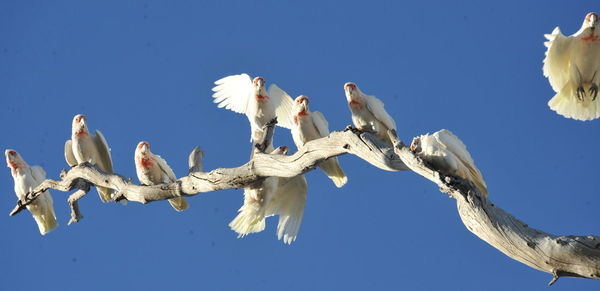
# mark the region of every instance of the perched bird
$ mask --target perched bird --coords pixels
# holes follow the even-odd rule
[[[95,165],[105,172],[111,174],[113,173],[113,165],[109,147],[102,133],[96,129],[96,135],[91,135],[88,129],[87,120],[86,116],[82,114],[78,114],[73,118],[72,127],[72,135],[71,140],[67,140],[65,144],[65,158],[68,165],[72,167],[85,162]],[[98,193],[103,202],[113,201],[112,196],[113,190],[108,188],[101,187],[97,187]]]
[[[382,141],[389,145],[393,144],[388,135],[388,130],[392,129],[396,130],[396,124],[392,117],[385,110],[383,102],[376,97],[364,94],[355,83],[349,82],[344,85],[344,89],[348,104],[352,114],[352,120],[354,124],[359,130],[373,132]]]
[[[475,164],[463,142],[450,131],[443,129],[431,135],[424,135],[414,138],[410,147],[417,155],[430,164],[437,170],[443,173],[460,177],[472,181],[478,188],[483,195],[487,196],[488,192],[486,184],[481,173]]]
[[[564,36],[561,32],[559,27],[555,28],[552,33],[544,36],[549,40],[544,43],[547,48],[543,69],[544,76],[548,77],[553,90],[558,93],[548,102],[549,108],[566,117],[584,121],[600,118],[600,105],[597,99],[600,82],[600,42],[598,18],[597,13],[587,13],[582,26],[579,31],[570,36]]]
[[[254,188],[245,189],[244,194],[244,204],[239,210],[239,215],[228,225],[242,237],[248,234],[264,230],[265,226],[265,217],[279,215],[279,220],[277,230],[278,239],[283,239],[284,243],[290,244],[296,239],[303,217],[307,194],[307,183],[303,174],[290,178],[267,177],[261,184]],[[286,145],[275,149],[271,154],[275,154],[286,155],[288,151]]]
[[[22,158],[19,153],[10,149],[5,151],[7,165],[11,170],[12,176],[14,180],[14,189],[18,198],[21,199],[46,179],[46,172],[39,166],[29,166]],[[26,207],[30,211],[38,226],[40,232],[43,236],[58,226],[53,206],[53,201],[49,191],[47,190],[42,193]]]
[[[212,89],[215,93],[211,96],[214,98],[214,103],[218,103],[218,108],[225,108],[235,112],[245,114],[250,122],[251,130],[251,141],[254,145],[263,141],[265,133],[263,127],[271,120],[277,116],[287,116],[292,106],[287,100],[283,100],[277,96],[272,96],[266,91],[264,78],[256,77],[252,80],[248,74],[241,74],[239,75],[233,75],[220,79],[215,82],[216,86]],[[267,150],[268,153],[273,150],[271,145]]]
[[[328,136],[329,132],[328,123],[323,114],[317,111],[311,112],[308,105],[309,101],[308,97],[303,95],[299,96],[294,100],[283,90],[273,84],[269,89],[273,96],[277,96],[281,99],[289,99],[293,104],[290,116],[277,116],[278,120],[282,120],[281,126],[289,126],[291,131],[294,142],[299,150],[305,143],[312,140]],[[344,172],[340,166],[337,157],[331,157],[318,165],[324,171],[337,187],[341,187],[345,185],[348,179]]]
[[[137,144],[134,157],[137,176],[141,183],[147,185],[154,185],[166,183],[172,183],[177,180],[176,176],[165,160],[158,155],[153,154],[150,150],[150,146],[148,142],[142,141]],[[189,206],[188,202],[182,197],[169,199],[168,201],[175,210],[180,211],[186,210]]]

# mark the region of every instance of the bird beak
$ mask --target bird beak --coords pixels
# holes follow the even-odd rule
[[[591,13],[590,20],[590,25],[592,29],[595,28],[595,24],[596,24],[598,20],[597,18],[598,18],[597,14],[593,13],[592,15]]]

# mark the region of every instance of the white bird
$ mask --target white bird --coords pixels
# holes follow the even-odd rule
[[[475,164],[471,156],[463,142],[450,131],[443,129],[431,135],[424,135],[414,138],[410,147],[416,154],[435,168],[445,174],[449,174],[470,180],[477,186],[482,194],[487,196],[488,192],[486,184],[481,173]]]
[[[344,89],[348,104],[352,114],[352,120],[354,124],[359,130],[373,132],[379,139],[387,144],[391,145],[393,144],[388,135],[388,130],[392,129],[396,130],[396,124],[393,118],[385,110],[383,102],[376,97],[364,94],[355,83],[349,82],[344,84]]]
[[[549,108],[566,117],[584,121],[600,118],[600,105],[597,97],[600,84],[600,42],[598,18],[597,13],[587,13],[582,26],[579,31],[570,36],[564,36],[561,32],[559,27],[555,28],[552,33],[544,36],[549,40],[544,43],[547,48],[543,69],[544,76],[548,77],[553,90],[558,93],[548,102]]]
[[[299,96],[294,100],[284,91],[276,85],[272,84],[269,89],[273,97],[276,96],[280,99],[287,100],[293,104],[290,114],[286,116],[282,116],[278,115],[278,121],[281,120],[283,121],[277,125],[290,128],[294,142],[299,150],[306,142],[328,136],[329,132],[328,123],[323,114],[317,111],[311,112],[308,105],[309,101],[308,97],[303,95]],[[318,165],[324,171],[337,187],[341,187],[345,185],[348,179],[344,172],[340,166],[337,157],[331,157]]]
[[[216,86],[212,89],[215,93],[212,95],[214,103],[218,103],[218,108],[225,108],[235,112],[245,114],[250,122],[251,130],[251,141],[254,144],[262,142],[265,134],[263,127],[271,120],[277,116],[288,116],[291,109],[291,104],[275,96],[271,96],[265,89],[265,83],[263,78],[259,77],[252,79],[246,74],[232,75],[215,81]],[[271,145],[267,150],[267,152],[273,151]]]
[[[307,194],[307,183],[303,174],[290,178],[267,177],[262,184],[254,188],[245,189],[244,194],[244,204],[239,210],[239,215],[228,225],[242,237],[248,234],[264,230],[265,226],[265,218],[274,215],[279,215],[279,220],[277,230],[278,239],[283,239],[284,243],[291,244],[297,237],[303,217]],[[283,146],[274,150],[271,154],[287,154],[287,147]]]
[[[137,144],[134,157],[137,176],[141,183],[147,185],[154,185],[166,183],[172,183],[177,180],[176,176],[165,160],[158,155],[153,154],[150,150],[150,146],[148,142],[142,141]],[[188,202],[182,197],[169,199],[168,201],[175,210],[180,211],[186,210],[189,206]]]
[[[78,114],[73,118],[72,127],[72,135],[71,140],[67,140],[65,144],[65,158],[68,165],[72,167],[85,162],[88,162],[99,167],[103,171],[110,174],[113,174],[113,165],[109,147],[102,133],[96,129],[96,135],[91,135],[88,129],[87,120],[86,116],[82,114]],[[101,187],[97,187],[98,194],[103,202],[112,201],[112,196],[113,190],[108,188]]]
[[[46,179],[46,172],[39,166],[29,166],[22,158],[19,153],[10,149],[5,151],[7,165],[11,170],[12,176],[14,180],[14,189],[18,198],[21,199]],[[25,207],[30,211],[38,226],[40,232],[43,236],[58,226],[53,206],[53,201],[49,191],[47,190],[42,193],[30,204]]]

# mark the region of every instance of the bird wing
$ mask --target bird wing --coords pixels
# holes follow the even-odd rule
[[[296,239],[303,217],[307,196],[307,183],[304,175],[299,175],[288,179],[282,178],[279,183],[279,186],[275,195],[276,201],[272,208],[268,210],[267,216],[278,214],[279,216],[279,221],[277,229],[277,235],[279,240],[283,239],[284,243],[290,244],[292,242]]]
[[[252,96],[253,87],[251,77],[244,73],[245,74],[233,75],[222,78],[214,82],[216,86],[211,89],[215,92],[212,96],[214,98],[213,102],[218,104],[219,109],[224,107],[238,113],[246,114],[247,112],[248,103]]]
[[[450,131],[443,129],[433,135],[439,143],[448,151],[458,158],[460,162],[457,166],[458,175],[466,178],[470,180],[478,186],[484,195],[487,195],[487,187],[482,175],[478,168],[476,166],[464,143]]]
[[[163,183],[171,183],[176,181],[177,180],[176,176],[174,172],[164,159],[158,155],[154,155],[157,164],[160,168],[163,174]]]
[[[65,159],[68,165],[72,167],[76,166],[78,164],[76,159],[73,153],[72,146],[72,142],[71,140],[67,140],[65,143]]]
[[[321,137],[329,136],[329,132],[328,123],[324,116],[321,112],[315,111],[311,113],[311,115],[313,120],[313,124],[314,124]]]
[[[108,173],[113,173],[113,167],[112,160],[109,147],[107,142],[102,133],[98,130],[96,130],[96,134],[93,138],[98,154],[97,160],[96,162],[99,167],[104,171]]]
[[[393,119],[387,112],[384,107],[384,103],[380,100],[374,96],[365,95],[366,102],[367,106],[374,116],[381,122],[389,129],[396,129],[396,125]]]
[[[31,172],[34,179],[36,183],[35,187],[36,186],[42,183],[46,178],[46,173],[43,169],[42,167],[35,165],[37,166],[31,166]]]
[[[565,36],[561,33],[560,28],[556,27],[551,34],[547,34],[543,35],[549,40],[543,44],[548,48],[546,52],[546,56],[544,60],[543,71],[544,76],[548,77],[550,84],[555,92],[560,92],[569,79],[569,71],[570,47],[573,38]]]
[[[278,121],[277,125],[286,128],[291,129],[292,125],[291,114],[294,101],[292,97],[279,87],[275,84],[270,84],[268,91],[269,97],[273,106]]]

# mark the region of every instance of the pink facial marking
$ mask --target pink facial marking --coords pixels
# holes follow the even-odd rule
[[[353,100],[352,100],[348,103],[351,105],[360,105],[361,103],[357,101]]]
[[[597,16],[595,17],[598,18],[598,15],[596,13],[592,12],[590,14],[589,12],[586,16],[586,20],[589,21],[590,21],[592,15],[593,15]]]
[[[87,133],[86,131],[82,129],[83,130],[81,130],[75,133],[77,134],[74,135],[79,136],[86,136],[88,135],[88,131]]]
[[[590,36],[586,37],[582,37],[581,40],[586,42],[589,41],[593,42],[594,41],[599,41],[600,39],[600,37],[598,35],[592,34]]]
[[[143,157],[139,159],[139,165],[144,168],[148,168],[152,167],[154,163],[152,158],[144,157]]]

